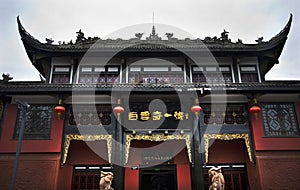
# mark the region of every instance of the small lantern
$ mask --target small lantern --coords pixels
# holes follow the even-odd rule
[[[198,115],[198,113],[202,111],[202,107],[199,106],[199,105],[195,105],[191,107],[191,111],[194,113],[196,114],[194,115]]]
[[[258,102],[256,98],[253,98],[251,103],[250,106],[249,110],[250,114],[253,114],[257,120],[258,113],[260,113],[261,109],[259,105],[258,106]]]
[[[120,106],[116,106],[116,108],[115,106],[113,110],[118,116],[119,118],[120,114],[124,112],[124,108]]]
[[[250,110],[249,108],[250,113],[255,115],[256,117],[257,115],[261,110],[261,108],[259,106],[255,105],[251,107],[250,106]]]
[[[64,114],[66,109],[65,108],[65,107],[61,105],[56,105],[58,106],[55,106],[54,110],[57,114],[58,115],[58,119],[61,119],[62,114]]]

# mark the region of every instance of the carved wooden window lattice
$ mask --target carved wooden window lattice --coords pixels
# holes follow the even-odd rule
[[[75,190],[79,190],[86,189],[97,190],[99,189],[100,173],[100,169],[98,170],[85,170],[81,169],[83,170],[73,170],[72,188],[70,189]]]
[[[104,169],[106,168],[110,168],[110,166],[106,166],[90,165],[89,166],[83,165],[73,166],[72,188],[70,189],[75,190],[99,190],[100,172],[102,171],[106,171],[113,172],[112,169]]]
[[[194,66],[192,68],[192,82],[195,83],[203,82],[212,83],[232,83],[233,81],[231,69],[229,65],[224,65],[222,66],[196,66],[198,67]]]
[[[84,66],[80,67],[79,74],[79,78],[78,82],[81,83],[106,83],[104,84],[110,83],[108,84],[115,83],[119,83],[119,73],[120,71],[119,66],[109,66],[105,65],[107,66]]]
[[[53,105],[30,105],[30,108],[28,108],[25,118],[22,117],[23,114],[21,109],[18,109],[17,119],[16,122],[15,129],[13,137],[14,139],[18,139],[21,125],[22,119],[25,119],[25,122],[24,134],[23,139],[50,139],[51,131],[53,109]]]
[[[247,65],[243,66],[240,66],[240,71],[241,81],[244,82],[259,82],[258,73],[256,65]]]
[[[268,136],[299,136],[299,128],[294,108],[294,105],[291,103],[269,103],[267,104],[261,104],[262,106],[262,113],[263,123],[265,131],[265,135]]]
[[[246,114],[247,116],[247,114],[245,110],[245,105],[241,104],[228,104],[225,110],[225,105],[220,106],[216,105],[214,105],[213,110],[211,104],[202,104],[203,111],[204,115],[204,124],[206,125],[210,124],[217,125],[243,125],[247,124]]]
[[[69,66],[55,66],[53,67],[52,78],[51,83],[70,83],[71,69],[71,67]]]
[[[71,109],[69,119],[69,125],[83,125],[81,126],[88,125],[110,125],[111,123],[112,109],[110,105],[76,105],[76,112],[73,112],[73,109]]]
[[[128,79],[129,83],[140,83],[161,84],[167,84],[169,83],[174,84],[179,83],[183,83],[184,81],[183,67],[181,66],[135,66],[129,68],[129,74]]]

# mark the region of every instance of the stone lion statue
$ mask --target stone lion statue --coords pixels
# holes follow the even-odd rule
[[[101,171],[100,174],[100,179],[99,184],[100,190],[113,190],[115,189],[111,187],[112,182],[113,178],[113,173],[111,172],[105,172]]]
[[[219,167],[215,167],[211,168],[208,172],[208,174],[211,180],[211,184],[209,188],[209,190],[224,190],[225,188],[225,182],[224,177],[221,171],[221,168]]]

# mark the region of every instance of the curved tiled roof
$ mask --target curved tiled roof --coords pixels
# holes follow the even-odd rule
[[[17,19],[19,32],[22,38],[24,45],[30,46],[39,50],[51,52],[86,52],[89,48],[97,50],[122,50],[128,48],[134,50],[161,50],[165,51],[169,50],[176,49],[199,50],[209,48],[211,52],[218,51],[264,51],[273,48],[279,44],[284,43],[287,38],[291,25],[292,19],[292,14],[291,14],[288,22],[281,32],[268,41],[264,42],[258,39],[256,44],[243,44],[241,41],[234,43],[228,37],[213,38],[207,37],[203,40],[199,39],[191,39],[187,38],[182,40],[174,38],[170,38],[167,40],[163,40],[160,38],[151,39],[153,38],[147,38],[144,40],[138,38],[134,38],[127,40],[120,39],[112,40],[111,39],[103,40],[97,37],[93,38],[89,38],[81,37],[83,38],[76,41],[78,42],[56,45],[49,43],[42,43],[27,32],[21,23],[19,17]],[[227,31],[224,31],[224,35],[226,35]]]

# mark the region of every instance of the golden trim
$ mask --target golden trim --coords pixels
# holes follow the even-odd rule
[[[107,141],[108,157],[108,162],[111,163],[112,145],[112,135],[83,135],[73,134],[69,134],[65,136],[64,151],[63,160],[63,164],[65,164],[67,158],[69,147],[72,139],[73,140],[90,141],[102,140],[106,140]]]
[[[191,137],[189,134],[171,135],[158,134],[148,135],[138,134],[134,135],[130,134],[131,135],[126,135],[126,152],[125,163],[127,163],[128,162],[130,145],[132,140],[143,140],[158,141],[177,140],[185,140],[187,149],[187,152],[190,164],[192,162],[191,145]]]
[[[229,140],[238,139],[244,139],[248,154],[249,158],[249,160],[253,163],[252,155],[250,146],[249,135],[247,134],[204,134],[205,153],[205,163],[209,162],[208,161],[208,157],[209,141],[211,139]]]

